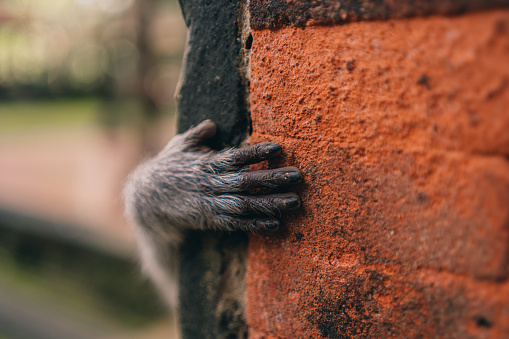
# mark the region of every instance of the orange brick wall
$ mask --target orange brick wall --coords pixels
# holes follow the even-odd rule
[[[247,316],[250,338],[364,338],[368,337],[429,338],[509,338],[509,276],[509,10],[500,9],[452,17],[441,16],[305,28],[254,29],[251,59],[251,105],[253,125],[252,142],[275,141],[284,145],[283,157],[269,166],[295,165],[302,169],[306,181],[298,190],[303,202],[302,210],[285,219],[285,228],[277,234],[252,236],[249,244],[247,282]]]

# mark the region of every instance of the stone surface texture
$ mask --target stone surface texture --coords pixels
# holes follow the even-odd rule
[[[490,9],[509,5],[509,0],[312,0],[250,0],[251,26],[258,29],[267,28],[273,29],[288,26],[299,26],[340,24],[357,21],[374,20],[384,20],[396,18],[403,18],[432,15],[455,15],[467,12]]]
[[[179,114],[178,121],[178,133],[183,132],[206,119],[213,119],[219,127],[213,146],[221,148],[240,144],[247,136],[250,128],[247,80],[241,66],[241,54],[245,43],[242,39],[242,28],[244,24],[240,20],[244,2],[235,0],[219,0],[215,1],[199,0],[179,0],[188,30],[188,36],[187,43],[177,96]]]
[[[284,145],[283,157],[265,166],[296,166],[302,169],[306,181],[297,190],[304,204],[298,212],[284,219],[285,228],[274,234],[251,235],[248,252],[246,314],[251,338],[509,338],[509,157],[509,9],[496,9],[452,17],[439,16],[398,20],[354,22],[346,25],[254,29],[251,59],[251,103],[253,130],[251,142],[274,141]]]
[[[228,0],[207,1],[203,0],[179,0],[188,30],[188,39],[177,97],[179,115],[178,120],[178,132],[182,132],[206,119],[212,119],[217,125],[218,131],[210,146],[214,148],[220,148],[237,145],[244,140],[250,131],[249,111],[249,91],[247,74],[243,68],[246,41],[248,37],[242,15],[246,6],[246,1]],[[244,308],[245,302],[245,277],[248,237],[243,233],[227,233],[195,231],[189,231],[180,252],[179,296],[180,300],[180,325],[182,337],[186,339],[244,338],[247,334]]]

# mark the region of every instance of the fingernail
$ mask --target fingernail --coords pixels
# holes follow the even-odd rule
[[[265,227],[270,230],[275,230],[275,229],[279,228],[280,225],[279,221],[274,220],[270,220],[265,223]]]
[[[271,154],[276,153],[280,151],[281,151],[282,147],[278,144],[272,144],[268,146],[267,145],[266,150],[267,154]]]
[[[295,208],[299,207],[300,203],[299,199],[295,197],[293,198],[286,199],[285,204],[287,208]]]
[[[296,172],[285,173],[285,177],[288,181],[293,183],[298,182],[302,180],[302,177],[300,173]]]

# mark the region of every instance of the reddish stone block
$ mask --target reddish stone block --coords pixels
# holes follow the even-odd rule
[[[306,180],[297,190],[302,199],[302,209],[283,220],[285,227],[276,234],[252,236],[250,240],[247,279],[247,316],[251,338],[380,338],[387,337],[410,338],[509,338],[509,286],[508,282],[509,228],[509,122],[509,87],[505,84],[509,76],[509,31],[504,28],[509,21],[509,11],[494,11],[453,18],[441,17],[384,22],[364,22],[342,26],[254,31],[251,92],[253,128],[252,142],[275,141],[285,146],[282,157],[268,166],[299,166]]]
[[[509,287],[508,283],[496,284],[476,281],[464,276],[379,262],[370,262],[354,255],[346,255],[334,263],[320,258],[307,258],[296,252],[292,252],[292,259],[285,263],[283,271],[277,259],[284,250],[285,245],[276,246],[261,238],[253,237],[250,250],[247,286],[247,314],[251,338],[281,338],[424,338],[506,338],[509,332],[507,318],[509,314]]]
[[[376,148],[382,147],[389,142],[395,146],[422,151],[435,148],[489,154],[509,154],[509,122],[507,111],[509,104],[509,11],[500,10],[451,18],[438,17],[382,22],[365,22],[326,27],[286,28],[274,31],[266,30],[253,30],[251,85],[252,115],[254,132],[317,141],[334,141],[353,146]]]
[[[509,163],[502,157],[475,156],[464,153],[430,151],[424,154],[391,149],[389,144],[383,149],[371,149],[344,147],[339,143],[313,142],[295,139],[285,139],[255,134],[252,141],[273,141],[284,145],[283,157],[272,165],[278,167],[290,164],[302,169],[306,182],[297,190],[302,199],[302,209],[296,213],[297,218],[288,220],[286,229],[276,241],[302,236],[316,252],[330,253],[334,256],[351,252],[362,255],[371,260],[383,260],[416,267],[427,267],[484,278],[499,280],[507,277],[509,246]]]

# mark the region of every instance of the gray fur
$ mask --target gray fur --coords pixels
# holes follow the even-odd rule
[[[254,188],[266,187],[272,189],[297,183],[302,179],[299,169],[291,167],[262,171],[248,172],[246,166],[279,155],[280,147],[273,143],[262,143],[241,149],[232,148],[216,152],[203,145],[203,141],[215,134],[215,124],[210,121],[204,121],[199,125],[180,135],[175,136],[158,155],[142,164],[130,176],[124,189],[125,213],[137,236],[141,259],[144,269],[162,292],[171,307],[177,307],[177,250],[186,229],[200,229],[259,231],[269,230],[279,226],[277,218],[282,211],[298,207],[300,203],[295,193],[279,193],[264,195],[249,195],[248,191]]]

